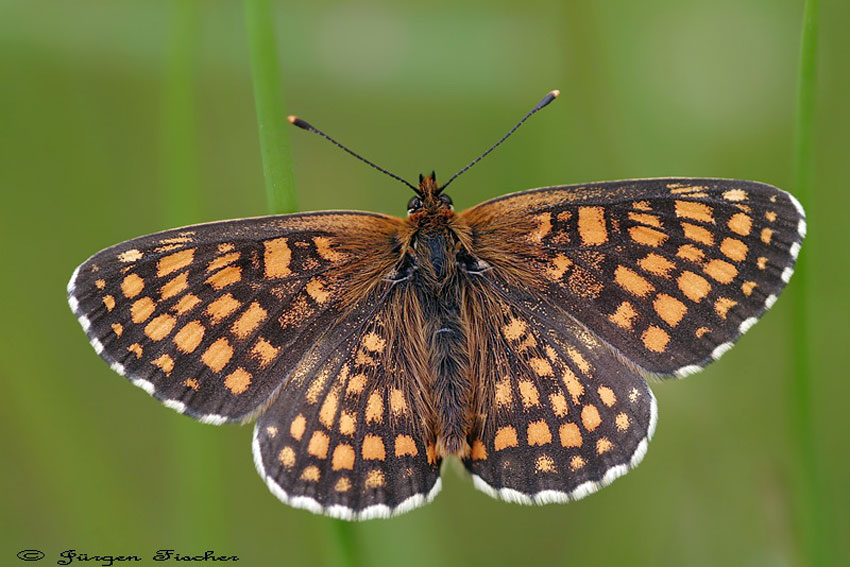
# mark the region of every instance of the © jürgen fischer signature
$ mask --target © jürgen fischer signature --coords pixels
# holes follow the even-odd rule
[[[70,565],[76,562],[94,562],[104,567],[110,567],[117,563],[128,562],[143,562],[142,556],[134,555],[91,554],[79,552],[73,549],[69,549],[59,553],[58,565]],[[204,554],[193,555],[180,553],[170,549],[157,550],[150,558],[154,561],[161,562],[169,562],[173,561],[184,562],[231,562],[239,561],[239,557],[235,555],[220,555],[211,550],[207,550]]]

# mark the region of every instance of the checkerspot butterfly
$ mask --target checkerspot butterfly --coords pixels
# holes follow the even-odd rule
[[[121,243],[94,255],[75,271],[68,286],[69,301],[96,352],[118,372],[174,410],[213,425],[257,419],[252,443],[257,470],[276,496],[293,506],[346,519],[383,517],[407,511],[431,500],[440,488],[440,463],[451,454],[461,459],[478,488],[495,497],[524,504],[568,501],[583,497],[626,473],[643,458],[656,423],[656,404],[645,378],[683,377],[721,356],[772,305],[790,277],[805,231],[804,212],[794,196],[766,184],[737,180],[676,178],[644,179],[541,188],[502,196],[457,214],[433,173],[421,179],[404,220],[368,212],[314,212],[209,223],[170,230]],[[558,95],[553,90],[484,156]],[[293,124],[330,138],[305,122],[291,116]]]

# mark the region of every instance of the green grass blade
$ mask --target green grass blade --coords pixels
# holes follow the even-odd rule
[[[287,131],[289,125],[285,117],[273,23],[273,19],[268,0],[244,0],[247,36],[250,46],[251,67],[267,195],[270,211],[274,213],[295,212],[297,205]],[[338,564],[353,567],[359,565],[360,554],[357,549],[356,535],[352,524],[337,520],[328,520],[338,554]]]
[[[830,527],[826,517],[826,503],[819,463],[812,409],[812,385],[816,376],[812,364],[809,316],[811,312],[810,295],[812,279],[809,255],[804,252],[796,265],[793,301],[793,328],[794,362],[788,385],[790,428],[796,466],[795,477],[794,514],[802,564],[817,566],[838,564],[829,536]],[[813,199],[814,137],[817,72],[819,0],[807,0],[805,4],[801,39],[794,149],[794,193],[809,211],[808,223],[816,237],[817,225],[812,221]]]
[[[269,210],[273,213],[288,213],[297,210],[291,154],[287,130],[289,126],[285,115],[274,32],[273,17],[268,0],[244,0],[246,29],[249,43],[250,59],[262,158]]]

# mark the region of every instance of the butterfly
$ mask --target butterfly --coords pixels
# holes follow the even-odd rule
[[[100,251],[77,268],[68,285],[68,300],[96,352],[116,371],[172,409],[208,424],[240,423],[256,419],[252,451],[259,474],[279,499],[298,508],[349,520],[393,516],[427,503],[439,492],[441,461],[455,455],[471,474],[475,486],[495,498],[533,505],[578,499],[605,486],[640,463],[656,425],[657,407],[646,378],[686,377],[718,358],[771,307],[791,276],[805,232],[804,210],[794,196],[764,183],[728,179],[657,178],[547,187],[501,196],[456,214],[445,188],[558,95],[553,90],[494,146],[441,186],[433,173],[412,184],[366,160],[299,118],[289,117],[293,124],[323,136],[361,160],[408,185],[414,191],[405,219],[367,212],[330,211],[248,218],[183,227],[130,240]]]

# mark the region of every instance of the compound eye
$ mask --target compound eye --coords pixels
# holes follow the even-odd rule
[[[440,198],[441,203],[450,206],[453,204],[452,200],[449,196],[445,194],[441,194],[439,198]]]
[[[409,201],[407,205],[408,212],[414,210],[421,208],[422,204],[421,198],[418,196],[413,196]]]

